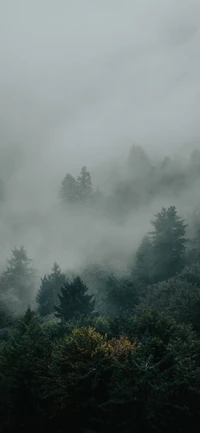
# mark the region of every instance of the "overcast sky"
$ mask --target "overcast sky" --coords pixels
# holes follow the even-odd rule
[[[60,170],[67,166],[95,163],[133,141],[135,141],[153,149],[161,149],[168,143],[167,148],[200,135],[199,111],[200,107],[200,64],[199,57],[200,35],[199,23],[200,19],[200,0],[19,0],[0,0],[0,56],[1,62],[0,85],[0,125],[2,137],[2,145],[10,143],[25,145],[31,162],[41,154],[52,168]],[[77,151],[80,158],[77,163]]]

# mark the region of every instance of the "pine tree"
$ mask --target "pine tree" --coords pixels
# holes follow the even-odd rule
[[[38,313],[42,316],[48,315],[54,313],[54,307],[58,302],[58,294],[61,288],[64,284],[66,280],[66,274],[62,273],[60,268],[58,264],[54,263],[51,274],[46,275],[41,279],[41,283],[40,288],[37,294],[36,298],[38,305]]]
[[[83,203],[87,202],[91,199],[93,190],[92,191],[92,186],[91,175],[87,169],[86,167],[83,167],[79,176],[78,177],[77,181],[79,194],[80,201]]]
[[[27,328],[31,322],[33,318],[35,318],[37,317],[36,313],[32,310],[31,309],[29,305],[26,310],[24,315],[20,318],[18,325],[18,329],[21,335],[25,333]]]
[[[181,271],[185,264],[186,244],[187,240],[185,234],[186,228],[187,226],[177,213],[175,206],[171,206],[167,209],[163,207],[161,212],[155,216],[155,220],[151,222],[154,229],[150,234],[152,243],[152,256],[153,276],[154,282],[164,280],[173,276],[177,273]]]
[[[34,288],[36,280],[36,274],[34,269],[30,265],[32,260],[28,258],[27,253],[23,246],[18,249],[16,247],[12,252],[12,256],[7,262],[7,269],[3,273],[0,278],[0,291],[4,299],[13,299],[14,305],[16,299],[16,309],[17,307],[17,301],[19,301],[19,308],[21,308],[20,305],[25,307],[30,303],[28,302],[33,302],[34,296]]]
[[[68,203],[76,203],[79,199],[79,186],[76,179],[70,174],[68,173],[63,179],[60,191],[60,196],[63,202],[63,203],[67,204]]]
[[[63,180],[62,183],[60,191],[60,196],[64,204],[73,203],[84,203],[88,202],[92,199],[93,195],[91,176],[86,167],[82,167],[80,174],[76,180],[72,175],[68,173]]]
[[[66,321],[74,318],[78,318],[82,316],[88,315],[93,313],[94,308],[94,304],[93,295],[88,295],[88,288],[83,282],[79,276],[78,276],[73,279],[72,283],[66,282],[61,289],[61,293],[58,294],[59,302],[59,306],[55,306],[55,311],[56,311],[55,315],[59,318]]]

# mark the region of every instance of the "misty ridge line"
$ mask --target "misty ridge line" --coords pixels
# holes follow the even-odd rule
[[[200,150],[194,150],[188,160],[166,157],[162,160],[153,163],[141,146],[133,145],[123,163],[119,160],[118,165],[108,166],[108,173],[103,175],[107,189],[93,189],[91,174],[86,167],[82,168],[79,175],[75,177],[69,173],[64,176],[59,189],[55,188],[55,196],[53,200],[51,193],[49,203],[45,210],[33,207],[27,214],[23,214],[20,207],[10,215],[12,207],[7,209],[7,203],[11,198],[7,197],[6,184],[1,183],[1,198],[2,220],[1,227],[6,227],[4,242],[8,244],[8,239],[12,242],[11,251],[13,247],[13,238],[18,239],[20,245],[29,246],[28,251],[35,251],[34,262],[38,270],[24,295],[19,299],[15,292],[15,279],[8,291],[2,286],[3,294],[2,300],[13,306],[13,310],[20,312],[29,304],[35,306],[35,298],[40,282],[39,276],[49,271],[49,267],[56,260],[67,275],[87,274],[86,268],[91,266],[104,267],[107,272],[124,275],[129,274],[130,264],[134,260],[135,254],[142,238],[148,230],[152,216],[164,206],[175,205],[189,223],[189,236],[193,238],[193,232],[199,213],[199,203],[196,199],[198,195],[200,179]],[[25,269],[29,265],[30,261],[24,247],[13,249],[13,254],[19,257],[19,268],[21,257],[25,264]],[[3,277],[5,274],[5,255],[1,255]],[[190,213],[187,205],[189,199]],[[94,290],[91,284],[90,290]]]

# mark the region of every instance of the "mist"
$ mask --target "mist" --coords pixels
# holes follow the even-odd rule
[[[2,0],[0,19],[0,45],[1,65],[0,92],[1,100],[0,111],[1,151],[0,174],[5,183],[6,199],[1,210],[1,248],[0,260],[3,267],[11,249],[15,246],[24,245],[40,272],[47,271],[55,260],[63,267],[73,269],[96,257],[117,259],[116,266],[127,259],[148,229],[150,217],[163,205],[173,204],[170,197],[158,197],[149,204],[144,204],[121,224],[99,213],[63,214],[59,206],[58,194],[61,182],[66,173],[77,174],[85,164],[92,175],[94,188],[99,187],[106,194],[110,193],[109,172],[116,171],[126,160],[131,146],[135,143],[141,145],[152,159],[157,160],[167,155],[183,158],[187,156],[192,146],[196,147],[200,133],[198,114],[200,106],[200,91],[198,49],[200,41],[199,19],[200,6],[198,1],[190,0],[173,2],[169,0],[143,0],[119,2],[65,1]],[[190,191],[176,201],[183,214],[187,214],[189,208],[195,207],[198,195],[198,185],[192,197]]]
[[[0,433],[43,433],[50,430],[62,433],[70,426],[70,433],[174,433],[197,433],[199,423],[200,385],[200,118],[200,0],[0,0],[0,326]]]

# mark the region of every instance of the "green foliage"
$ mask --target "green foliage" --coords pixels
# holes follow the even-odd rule
[[[0,349],[0,407],[2,431],[14,431],[19,428],[23,432],[34,429],[37,425],[39,428],[38,419],[41,419],[43,414],[40,411],[40,402],[42,379],[47,370],[49,356],[50,354],[51,340],[46,338],[45,334],[40,325],[37,317],[29,308],[25,315],[7,342],[2,345]]]
[[[157,311],[162,312],[176,319],[180,323],[191,323],[196,330],[200,331],[200,288],[185,279],[181,277],[172,278],[166,281],[164,281],[148,287],[146,292],[146,296],[142,300],[140,305],[140,309],[147,308],[155,308]]]
[[[178,215],[175,207],[171,205],[168,209],[162,208],[161,212],[156,215],[154,220],[151,223],[154,230],[144,237],[136,253],[136,257],[133,272],[138,280],[139,284],[143,286],[161,281],[171,277],[180,272],[183,268],[186,262],[186,243],[187,241],[185,233],[187,227],[182,218]]]
[[[160,281],[170,277],[181,271],[185,264],[186,242],[187,242],[185,234],[186,226],[183,219],[178,215],[175,207],[171,205],[168,209],[162,208],[161,212],[157,214],[152,222],[153,227],[153,231],[150,233],[152,245],[153,276],[154,282]]]
[[[192,265],[188,266],[185,267],[179,275],[179,279],[180,278],[187,281],[193,285],[195,285],[199,287],[200,289],[200,264],[198,263],[193,263]]]
[[[95,305],[98,312],[104,316],[117,315],[122,311],[133,311],[134,308],[138,301],[138,292],[137,283],[135,279],[130,272],[125,272],[121,273],[113,272],[108,267],[97,264],[93,264],[84,269],[82,273],[82,277],[87,284],[90,290],[94,295],[95,301]]]
[[[13,320],[12,313],[9,308],[5,303],[0,300],[0,329],[4,328],[12,324]]]
[[[0,278],[0,289],[2,300],[3,298],[7,304],[8,302],[16,313],[21,313],[26,308],[28,304],[34,302],[34,289],[36,282],[36,274],[34,269],[30,266],[31,262],[24,247],[20,247],[19,249],[15,248],[12,252],[12,256],[7,262],[7,269],[3,273]]]
[[[121,277],[117,276],[113,273],[107,279],[105,283],[105,296],[104,300],[105,306],[105,310],[108,315],[118,315],[122,311],[130,312],[134,310],[134,308],[138,301],[138,293],[136,283],[132,277],[128,276]]]
[[[39,291],[38,291],[36,299],[38,304],[38,313],[42,316],[48,315],[54,313],[54,308],[58,303],[58,295],[62,286],[63,286],[66,280],[66,274],[62,273],[60,268],[58,264],[54,263],[51,274],[46,275],[41,279],[41,283]]]
[[[70,425],[70,432],[94,431],[98,433],[142,432],[147,431],[151,433],[164,432],[198,433],[194,426],[198,423],[200,396],[200,343],[190,326],[177,325],[175,321],[156,311],[142,311],[138,316],[126,315],[118,319],[118,334],[112,335],[117,318],[103,321],[99,318],[93,319],[93,325],[85,325],[67,330],[66,324],[40,322],[36,314],[29,308],[10,337],[8,341],[0,345],[0,400],[1,432],[11,432],[19,429],[23,432],[36,430],[42,432],[52,428],[58,431],[65,431],[66,425]]]
[[[74,432],[90,429],[99,432],[129,432],[136,431],[163,432],[174,431],[187,432],[192,420],[198,419],[199,384],[199,343],[195,335],[189,327],[179,326],[173,321],[155,313],[145,312],[131,321],[135,328],[132,332],[132,342],[126,337],[122,337],[108,339],[107,335],[102,336],[92,327],[84,327],[73,331],[72,334],[57,344],[54,349],[48,382],[48,394],[54,409],[55,425],[61,428],[61,422],[64,426],[68,420],[71,424]],[[57,391],[51,395],[50,389]]]
[[[52,361],[50,370],[49,385],[50,389],[56,389],[56,404],[54,407],[55,424],[60,426],[60,420],[64,424],[68,421],[72,427],[72,432],[78,432],[85,429],[94,429],[100,432],[104,425],[104,431],[108,431],[107,428],[111,422],[107,423],[107,400],[109,400],[109,385],[114,378],[114,374],[115,365],[125,363],[130,351],[135,349],[135,345],[130,343],[127,339],[123,337],[118,340],[113,339],[108,340],[106,336],[100,335],[94,328],[88,327],[84,327],[73,331],[71,335],[55,346],[52,356]]]
[[[56,312],[55,315],[59,318],[66,321],[75,318],[80,318],[81,316],[90,315],[94,310],[94,304],[93,295],[88,295],[88,288],[83,282],[78,275],[72,282],[66,282],[61,289],[61,293],[57,295],[59,299],[59,305],[54,307]]]
[[[19,314],[23,312],[24,306],[32,303],[35,283],[35,272],[24,248],[14,249],[6,270],[0,277],[0,429],[1,433],[36,431],[43,433],[51,429],[62,433],[68,430],[72,433],[169,433],[197,433],[199,429],[200,383],[200,248],[199,213],[193,215],[187,251],[186,225],[174,206],[160,210],[152,222],[152,231],[141,240],[130,275],[124,271],[118,272],[107,265],[90,265],[77,277],[68,280],[55,263],[51,273],[42,277],[37,299],[39,316],[30,306],[23,315],[14,319],[8,308],[8,304]],[[87,210],[89,204],[93,203],[93,214],[105,206],[106,217],[113,215],[121,223],[134,208],[153,199],[160,194],[179,194],[186,185],[187,175],[190,186],[199,179],[199,152],[195,153],[185,166],[167,158],[153,167],[143,149],[134,145],[130,152],[128,163],[119,173],[114,172],[113,190],[104,200],[99,191],[93,192],[90,172],[84,166],[76,179],[68,173],[63,180],[60,193],[63,203],[72,205],[73,210]]]

